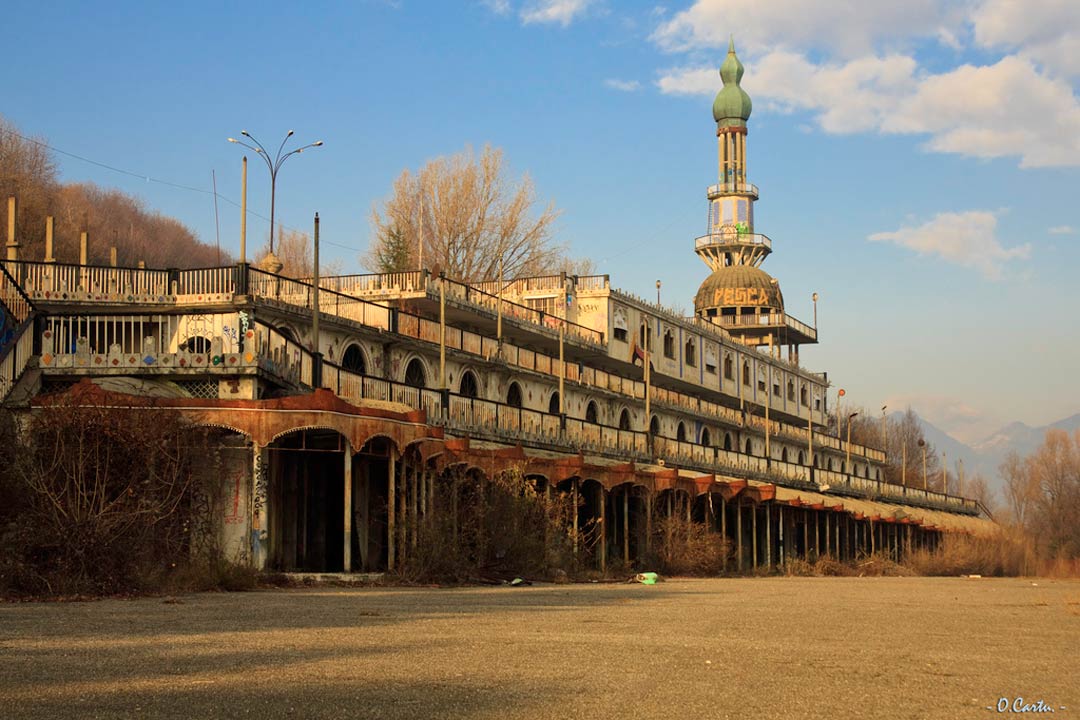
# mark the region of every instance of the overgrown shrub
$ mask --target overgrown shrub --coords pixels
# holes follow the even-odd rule
[[[725,570],[732,553],[731,543],[721,534],[711,531],[702,523],[690,521],[680,514],[657,518],[653,541],[660,572],[666,575],[712,576],[721,574]]]
[[[204,560],[215,557],[212,547],[192,548],[192,536],[211,538],[214,534],[194,532],[199,524],[207,522],[216,486],[212,474],[197,471],[211,453],[206,431],[195,428],[176,411],[149,407],[102,407],[83,403],[82,393],[74,392],[65,399],[31,411],[21,434],[9,416],[0,423],[0,442],[9,454],[0,468],[0,499],[4,500],[0,529],[0,593],[9,595],[102,594],[150,591],[166,585],[176,568],[190,565],[200,549]]]
[[[565,571],[571,567],[572,551],[567,529],[572,521],[570,502],[556,492],[549,498],[537,492],[535,483],[518,468],[489,477],[452,470],[436,482],[436,503],[439,509],[421,528],[417,550],[406,555],[401,568],[401,575],[410,580],[462,581],[479,577],[547,577],[557,570]]]

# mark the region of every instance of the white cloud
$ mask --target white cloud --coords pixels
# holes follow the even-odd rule
[[[521,10],[521,17],[523,24],[539,23],[543,24],[550,23],[557,23],[566,28],[591,5],[594,0],[534,0]]]
[[[1077,233],[1077,230],[1068,225],[1062,225],[1049,228],[1047,233],[1054,235],[1072,235]]]
[[[1023,56],[1031,59],[1056,73],[1075,76],[1080,75],[1080,3],[1075,0],[1040,0],[1036,2],[1020,2],[1016,0],[984,0],[973,9],[970,19],[976,44],[986,48],[1003,48],[1016,51]]]
[[[722,47],[727,44],[730,33],[735,33],[738,46],[752,52],[770,49],[814,48],[849,57],[867,54],[880,42],[892,43],[905,42],[914,37],[955,38],[955,31],[963,27],[960,0],[907,0],[903,2],[870,2],[849,0],[697,0],[689,9],[679,12],[656,29],[652,39],[666,50],[683,51],[698,48]]]
[[[1069,83],[1042,75],[1030,61],[1012,55],[988,66],[964,65],[939,74],[921,74],[916,59],[905,55],[868,56],[841,63],[813,63],[801,54],[779,50],[747,62],[748,72],[743,84],[760,107],[785,112],[808,110],[816,114],[817,124],[828,133],[877,132],[929,135],[928,150],[985,158],[1020,156],[1022,167],[1080,165],[1080,104]],[[657,84],[663,93],[711,95],[721,84],[715,68],[682,67],[663,72]]]
[[[481,0],[481,4],[486,7],[495,14],[504,16],[509,14],[511,10],[511,6],[509,0]]]
[[[986,211],[968,211],[956,213],[948,212],[938,214],[931,220],[917,227],[905,226],[896,231],[876,233],[867,238],[873,242],[889,242],[914,250],[921,255],[939,257],[950,263],[977,269],[988,279],[998,279],[1002,276],[1004,264],[1010,261],[1028,259],[1031,249],[1029,244],[1008,248],[1003,247],[996,236],[997,218],[994,213]]]
[[[605,79],[604,83],[607,87],[624,92],[633,92],[639,90],[641,87],[641,83],[636,80]]]

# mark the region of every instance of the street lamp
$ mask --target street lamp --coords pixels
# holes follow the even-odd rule
[[[658,279],[655,284],[656,284],[657,296],[657,304],[659,307],[660,303],[661,281]]]
[[[848,417],[847,441],[847,445],[846,449],[847,453],[846,471],[850,474],[852,474],[850,455],[851,455],[851,427],[853,418],[860,414],[857,412],[853,412]]]
[[[310,148],[319,147],[325,144],[321,140],[290,151],[282,154],[285,145],[295,131],[289,129],[272,161],[262,144],[246,130],[242,130],[241,134],[252,142],[254,146],[232,137],[227,138],[229,142],[241,145],[255,152],[266,162],[271,177],[270,246],[270,255],[274,254],[275,224],[275,210],[276,178],[281,167],[288,158]]]

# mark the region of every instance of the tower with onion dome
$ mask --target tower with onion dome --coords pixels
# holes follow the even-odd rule
[[[817,330],[787,315],[778,282],[759,267],[772,251],[772,241],[755,229],[754,203],[759,197],[758,187],[749,182],[747,170],[747,123],[752,111],[751,99],[741,86],[744,69],[736,54],[733,39],[719,71],[724,85],[714,98],[713,111],[718,141],[718,182],[707,189],[709,207],[707,233],[695,240],[695,251],[713,272],[701,285],[695,297],[695,313],[702,319],[720,325],[746,344],[772,346],[778,354],[783,345],[788,345],[790,356],[797,358],[799,344],[817,342]]]

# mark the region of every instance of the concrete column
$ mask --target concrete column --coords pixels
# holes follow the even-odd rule
[[[826,511],[825,518],[825,554],[828,555],[830,554],[831,525],[830,520],[830,511]]]
[[[396,479],[397,469],[395,457],[391,449],[388,466],[387,515],[388,570],[393,571],[396,566]]]
[[[772,518],[771,508],[768,504],[764,506],[765,516],[765,528],[766,562],[766,567],[772,569],[772,560],[773,556],[772,549],[772,536],[771,532]]]
[[[606,508],[606,501],[604,488],[601,484],[598,488],[599,522],[600,535],[599,538],[599,568],[601,573],[606,573],[606,555],[607,547],[606,543],[607,537]]]
[[[755,503],[750,506],[752,513],[751,527],[752,533],[752,567],[755,571],[758,566],[758,532],[757,525],[758,507]]]
[[[736,540],[737,562],[737,568],[740,572],[744,569],[743,546],[742,519],[742,503],[737,501],[736,504]]]
[[[252,442],[252,475],[253,485],[251,495],[253,500],[251,504],[252,513],[251,520],[251,549],[252,566],[258,570],[265,570],[267,566],[267,549],[268,541],[267,524],[268,514],[267,510],[269,475],[270,468],[265,464],[266,456],[265,449]]]
[[[410,525],[410,547],[414,555],[418,539],[418,495],[420,468],[414,466],[410,480],[410,496],[411,494],[410,509],[411,516]]]
[[[624,561],[628,566],[630,562],[629,523],[629,502],[630,486],[625,486],[623,494],[623,551]]]
[[[343,486],[344,508],[343,571],[349,573],[352,569],[352,539],[353,529],[352,470],[353,460],[351,449],[346,445],[343,454]]]

